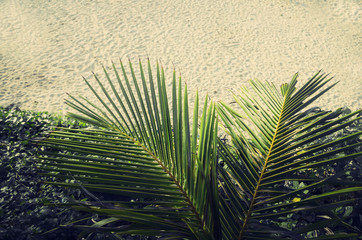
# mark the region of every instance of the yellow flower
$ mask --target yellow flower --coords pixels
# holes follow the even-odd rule
[[[293,199],[292,202],[300,202],[301,200],[302,199],[297,197]]]

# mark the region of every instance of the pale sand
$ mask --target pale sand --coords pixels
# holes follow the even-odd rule
[[[137,59],[149,56],[153,64],[159,58],[165,68],[168,84],[172,80],[172,62],[187,84],[192,96],[198,88],[201,96],[207,94],[216,101],[220,100],[231,101],[230,90],[236,89],[251,79],[267,80],[279,85],[290,80],[295,72],[300,72],[300,82],[305,81],[320,69],[330,73],[341,83],[315,104],[322,107],[332,109],[342,106],[358,109],[362,107],[362,54],[360,41],[362,36],[362,2],[358,0],[323,1],[319,0],[177,0],[100,0],[96,1],[84,0],[1,0],[0,5],[0,107],[13,103],[18,104],[22,109],[45,110],[58,113],[67,109],[63,101],[66,93],[88,95],[89,91],[82,80],[82,75],[89,78],[92,71],[102,74],[100,63],[110,67],[111,60],[117,62],[120,57],[126,62],[129,56],[137,65]]]

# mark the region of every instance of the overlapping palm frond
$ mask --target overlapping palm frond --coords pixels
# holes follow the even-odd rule
[[[152,75],[151,66],[148,60],[148,77],[139,62],[141,86],[137,80],[135,72],[130,61],[128,74],[121,61],[121,75],[113,63],[113,68],[116,81],[112,81],[108,71],[104,69],[107,84],[103,84],[97,75],[93,75],[99,86],[100,93],[85,79],[86,83],[99,101],[98,103],[93,103],[84,98],[80,100],[72,96],[65,102],[82,114],[70,114],[70,116],[99,127],[99,129],[76,130],[59,129],[51,133],[48,139],[40,143],[45,146],[60,150],[64,153],[44,152],[40,158],[43,169],[49,171],[48,175],[69,181],[50,183],[68,187],[81,188],[88,192],[103,192],[127,198],[131,197],[133,201],[103,202],[96,200],[92,202],[78,202],[72,205],[75,209],[94,212],[110,217],[90,227],[81,226],[85,229],[110,231],[119,234],[133,234],[165,236],[172,238],[209,238],[208,234],[220,236],[220,227],[216,226],[218,215],[218,199],[216,165],[217,122],[215,116],[214,103],[208,104],[206,100],[201,118],[198,117],[198,97],[195,98],[194,113],[190,124],[187,88],[182,92],[180,80],[178,85],[175,73],[173,75],[172,107],[169,107],[164,72],[157,64],[156,77]],[[121,221],[126,221],[128,225],[122,222],[122,227],[109,228],[105,226],[110,223],[114,225]]]
[[[360,120],[361,110],[341,117],[341,110],[330,112],[319,111],[314,108],[305,110],[310,104],[333,86],[325,87],[331,80],[319,72],[297,91],[297,75],[287,84],[278,89],[273,84],[251,81],[251,89],[243,88],[240,94],[233,95],[238,107],[233,108],[224,103],[215,105],[206,98],[199,117],[199,99],[196,95],[192,116],[190,112],[187,89],[182,90],[181,79],[177,82],[175,71],[173,75],[171,99],[167,96],[165,74],[158,64],[154,76],[149,60],[145,71],[140,61],[138,74],[129,61],[129,71],[120,62],[120,70],[113,64],[113,76],[104,68],[105,83],[95,74],[96,87],[84,78],[98,103],[82,98],[71,97],[65,102],[80,113],[69,116],[98,127],[91,129],[58,129],[38,143],[56,151],[42,151],[39,161],[46,174],[58,179],[50,184],[82,189],[90,196],[90,200],[64,204],[79,210],[93,212],[107,217],[91,226],[76,226],[88,231],[107,231],[117,236],[132,234],[158,236],[169,239],[302,239],[313,231],[318,231],[318,236],[328,233],[327,239],[338,239],[358,236],[359,230],[352,227],[335,213],[334,208],[352,204],[358,197],[345,198],[345,195],[362,190],[361,183],[343,178],[344,172],[335,173],[330,167],[334,164],[347,164],[361,156],[361,141],[356,141],[362,133],[358,132],[322,144],[319,140],[349,126]],[[310,224],[306,222],[288,229],[279,223],[295,214],[311,212],[322,220]],[[217,136],[217,129],[221,124],[231,141],[226,143]],[[332,226],[344,225],[351,233],[339,233],[328,228]],[[112,195],[113,199],[105,201],[94,196],[93,191]],[[355,143],[349,144],[352,139]]]
[[[338,178],[344,173],[324,175],[327,170],[327,166],[340,162],[347,163],[361,156],[361,152],[352,152],[361,146],[361,142],[345,146],[339,145],[351,139],[359,138],[360,132],[326,143],[321,144],[318,140],[350,125],[354,122],[360,120],[360,110],[339,118],[340,109],[334,112],[314,111],[315,107],[306,111],[303,110],[335,84],[323,89],[331,79],[325,75],[318,73],[300,89],[296,90],[297,74],[290,83],[282,85],[280,91],[274,85],[257,81],[250,81],[251,89],[242,88],[240,94],[233,94],[239,109],[232,108],[223,103],[219,104],[218,111],[226,132],[230,135],[232,142],[232,149],[220,140],[221,156],[226,166],[219,169],[222,191],[226,198],[221,198],[220,207],[227,214],[222,216],[222,226],[230,226],[226,231],[230,239],[304,239],[306,233],[317,230],[337,224],[345,224],[333,217],[333,210],[337,207],[353,203],[356,199],[352,198],[348,199],[340,197],[344,194],[362,190],[361,182],[345,181]],[[310,211],[314,214],[319,214],[327,220],[297,226],[292,230],[279,227],[277,223],[280,218],[291,217],[295,213]],[[354,229],[355,233],[347,234],[330,233],[327,239],[340,239],[348,237],[356,237],[358,230]],[[323,192],[322,188],[332,183],[338,185],[345,186],[328,192]],[[290,183],[303,183],[301,188],[291,189],[286,186]]]

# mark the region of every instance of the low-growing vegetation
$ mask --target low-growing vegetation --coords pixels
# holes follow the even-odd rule
[[[68,118],[52,115],[46,112],[21,111],[18,107],[10,106],[5,108],[0,108],[0,224],[0,239],[18,240],[33,239],[76,239],[80,231],[76,229],[63,228],[59,228],[60,225],[65,225],[78,220],[90,217],[92,215],[73,211],[69,208],[44,206],[45,202],[62,203],[69,202],[71,198],[80,198],[82,194],[80,190],[74,190],[68,191],[62,188],[45,184],[43,183],[51,178],[39,175],[40,171],[36,166],[36,162],[34,156],[40,147],[30,143],[34,138],[40,137],[40,133],[46,132],[55,127],[78,128],[83,128],[88,125]]]

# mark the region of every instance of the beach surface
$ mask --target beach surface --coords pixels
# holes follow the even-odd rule
[[[154,67],[158,59],[165,70],[168,87],[171,83],[173,66],[187,85],[192,99],[197,89],[201,96],[209,95],[212,100],[232,102],[230,91],[236,90],[250,79],[256,79],[272,82],[277,86],[290,81],[295,72],[299,72],[299,82],[304,83],[320,69],[334,77],[333,81],[340,83],[314,104],[325,109],[332,109],[345,106],[355,110],[362,107],[362,49],[361,45],[362,33],[362,0],[338,0],[334,1],[310,0],[161,0],[50,0],[46,1],[34,0],[1,0],[0,5],[0,106],[4,107],[10,104],[15,104],[23,109],[61,113],[65,113],[68,109],[64,102],[67,93],[93,98],[82,78],[92,79],[92,70],[103,78],[101,64],[110,67],[112,61],[119,65],[119,58],[127,64],[129,57],[136,67],[140,57],[145,65],[147,56]]]

